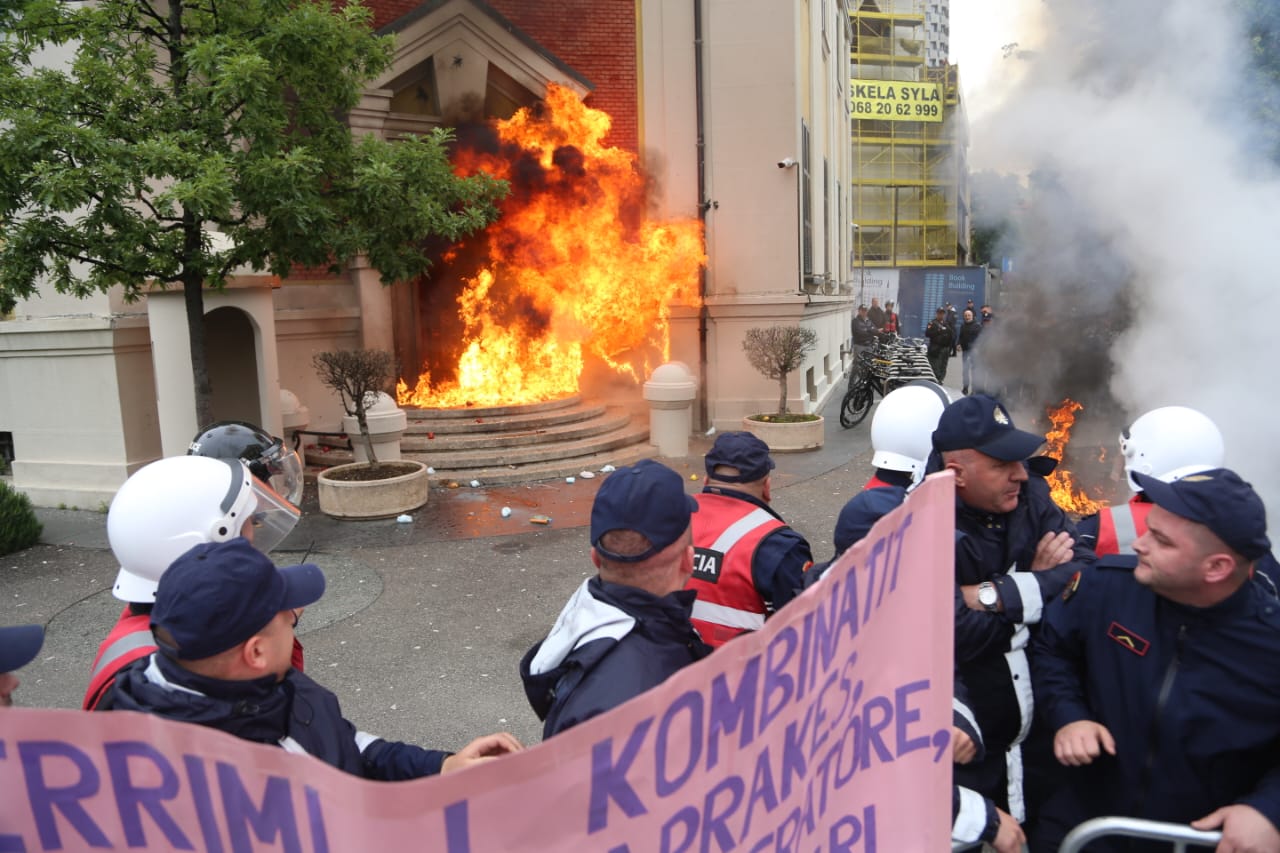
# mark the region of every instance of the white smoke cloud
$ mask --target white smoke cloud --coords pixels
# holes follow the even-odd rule
[[[1156,406],[1178,404],[1201,409],[1217,422],[1226,436],[1228,462],[1264,495],[1272,519],[1280,519],[1280,443],[1274,438],[1280,408],[1273,371],[1280,367],[1280,288],[1273,279],[1280,273],[1280,177],[1249,146],[1255,135],[1242,106],[1248,45],[1232,2],[1205,4],[1196,0],[1024,0],[1024,5],[1040,7],[1040,38],[1020,42],[1016,83],[997,106],[985,108],[972,129],[972,162],[1005,171],[1051,170],[1071,203],[1041,215],[1055,218],[1069,250],[1052,253],[1062,280],[1093,263],[1090,244],[1070,238],[1091,234],[1106,235],[1106,251],[1123,270],[1117,276],[1130,290],[1131,326],[1112,346],[1111,393],[1130,419]]]

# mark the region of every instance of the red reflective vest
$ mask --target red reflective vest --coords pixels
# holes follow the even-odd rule
[[[879,478],[878,475],[873,475],[866,483],[863,488],[864,491],[876,488],[891,487],[899,487],[895,484],[887,482]]]
[[[94,661],[90,680],[82,705],[82,710],[94,710],[109,691],[118,673],[133,662],[157,650],[150,628],[150,614],[131,614],[127,604],[117,622],[100,646]],[[291,659],[291,667],[303,672],[303,648],[295,635]]]
[[[1154,504],[1146,500],[1140,495],[1136,495],[1125,504],[1102,509],[1098,516],[1099,527],[1095,551],[1100,556],[1115,554],[1134,554],[1132,546],[1136,539],[1147,531],[1146,518]]]
[[[156,648],[149,626],[150,614],[133,615],[127,605],[117,622],[100,646],[94,661],[89,684],[82,705],[83,710],[94,710],[114,682],[116,675],[124,668],[137,659],[150,655]]]
[[[770,512],[747,501],[711,493],[702,493],[695,496],[700,508],[692,517],[693,544],[695,551],[693,575],[685,587],[698,593],[692,612],[692,622],[708,646],[717,647],[740,634],[763,627],[766,615],[766,605],[753,584],[752,560],[757,547],[768,534],[786,525]]]

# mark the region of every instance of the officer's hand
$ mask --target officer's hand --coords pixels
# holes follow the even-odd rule
[[[451,772],[510,753],[522,750],[523,746],[513,735],[504,732],[478,737],[453,755],[442,761],[441,774]]]
[[[1059,762],[1068,766],[1081,766],[1089,764],[1105,750],[1110,755],[1115,755],[1115,742],[1110,732],[1105,726],[1091,720],[1080,720],[1064,726],[1057,731],[1054,738],[1054,753]]]
[[[997,808],[999,823],[996,837],[992,845],[998,853],[1021,853],[1026,842],[1026,838],[1022,828],[1016,820],[1009,814]]]
[[[973,760],[977,753],[977,746],[969,735],[959,727],[952,726],[953,763],[960,764],[966,764]]]
[[[1071,559],[1073,555],[1074,540],[1067,531],[1062,531],[1055,534],[1051,532],[1045,534],[1038,543],[1031,569],[1037,571],[1053,568]]]
[[[1191,827],[1200,830],[1222,829],[1222,838],[1216,849],[1217,853],[1277,853],[1280,849],[1280,831],[1263,815],[1253,807],[1241,804],[1235,804],[1220,808],[1203,818],[1192,822]]]

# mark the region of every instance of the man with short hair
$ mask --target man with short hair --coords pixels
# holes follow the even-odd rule
[[[956,345],[959,352],[963,354],[962,369],[962,394],[969,394],[974,382],[974,368],[977,357],[977,346],[982,327],[981,323],[976,320],[972,309],[968,308],[963,313],[963,322],[958,332]]]
[[[868,318],[877,331],[883,328],[885,320],[885,312],[880,306],[878,297],[873,297],[867,313]]]
[[[935,378],[939,383],[944,382],[949,359],[955,343],[954,328],[947,320],[947,313],[945,307],[938,307],[935,312],[935,318],[929,322],[925,330],[925,336],[928,341],[926,356],[934,372]]]
[[[593,502],[590,527],[591,559],[599,573],[583,582],[564,607],[547,637],[529,649],[520,663],[520,673],[530,704],[544,724],[544,739],[601,714],[658,685],[677,670],[711,653],[689,621],[694,595],[683,588],[693,569],[690,519],[699,506],[685,493],[681,475],[653,460],[618,468],[603,481]]]
[[[775,466],[766,442],[747,431],[720,432],[704,459],[707,478],[703,490],[696,498],[700,510],[693,518],[694,569],[687,588],[698,593],[693,609],[694,624],[707,643],[715,648],[743,633],[761,628],[767,618],[800,593],[804,585],[804,574],[813,561],[810,544],[770,506],[772,495],[771,472]]]
[[[43,644],[44,630],[41,625],[23,625],[0,628],[0,707],[9,707],[13,705],[13,695],[20,683],[14,672],[34,660]]]
[[[868,309],[866,305],[859,305],[852,321],[851,332],[855,359],[859,352],[873,345],[876,339],[876,329],[868,315]]]
[[[1036,706],[1054,733],[1054,753],[1071,775],[1045,807],[1042,828],[1033,835],[1033,850],[1056,850],[1061,836],[1080,821],[1104,814],[1182,823],[1224,833],[1217,850],[1280,850],[1280,632],[1280,602],[1252,578],[1255,563],[1270,553],[1264,505],[1252,487],[1229,469],[1217,468],[1167,482],[1154,475],[1134,473],[1135,481],[1153,503],[1144,532],[1132,545],[1136,556],[1108,555],[1076,576],[1058,601],[1052,601],[1032,649]]]
[[[195,546],[176,559],[159,580],[150,620],[158,651],[133,663],[119,674],[106,700],[111,710],[134,710],[217,729],[250,741],[278,745],[290,752],[307,754],[348,773],[379,781],[405,780],[460,769],[485,758],[521,749],[512,735],[503,733],[476,739],[457,754],[382,739],[360,731],[342,715],[337,696],[291,666],[295,629],[301,609],[320,599],[327,583],[321,569],[312,563],[278,568],[243,537]]]
[[[1031,628],[1039,623],[1045,603],[1060,593],[1081,563],[1093,561],[1091,549],[1075,543],[1073,524],[1051,498],[1043,474],[1052,469],[1052,460],[1032,456],[1045,441],[1042,436],[1017,429],[1001,402],[985,394],[976,394],[956,400],[943,411],[933,435],[934,469],[940,464],[955,472],[957,538],[955,563],[956,597],[955,650],[959,670],[969,690],[971,705],[986,745],[986,758],[956,769],[955,782],[973,788],[1021,820],[1025,817],[1023,746],[1031,733],[1033,704],[1026,650]],[[1046,741],[1033,744],[1044,749],[1030,757],[1026,770],[1029,783],[1041,780],[1040,770],[1053,770]]]

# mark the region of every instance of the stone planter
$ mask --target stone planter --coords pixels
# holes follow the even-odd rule
[[[401,460],[400,441],[407,427],[407,414],[397,406],[394,398],[383,392],[377,392],[376,399],[370,400],[371,395],[366,397],[366,418],[375,456],[381,462]],[[357,418],[349,415],[343,418],[343,427],[351,444],[355,462],[368,462],[368,455]]]
[[[825,425],[824,418],[819,415],[813,421],[785,423],[755,420],[751,416],[743,418],[743,429],[755,435],[767,444],[772,452],[800,451],[816,449],[824,445]]]
[[[321,472],[317,479],[318,496],[321,511],[334,518],[371,519],[392,517],[418,508],[426,504],[429,498],[429,479],[425,463],[409,460],[402,460],[391,464],[398,466],[411,466],[416,470],[381,480],[343,480],[333,478],[346,470],[366,467],[361,463],[334,466]]]

